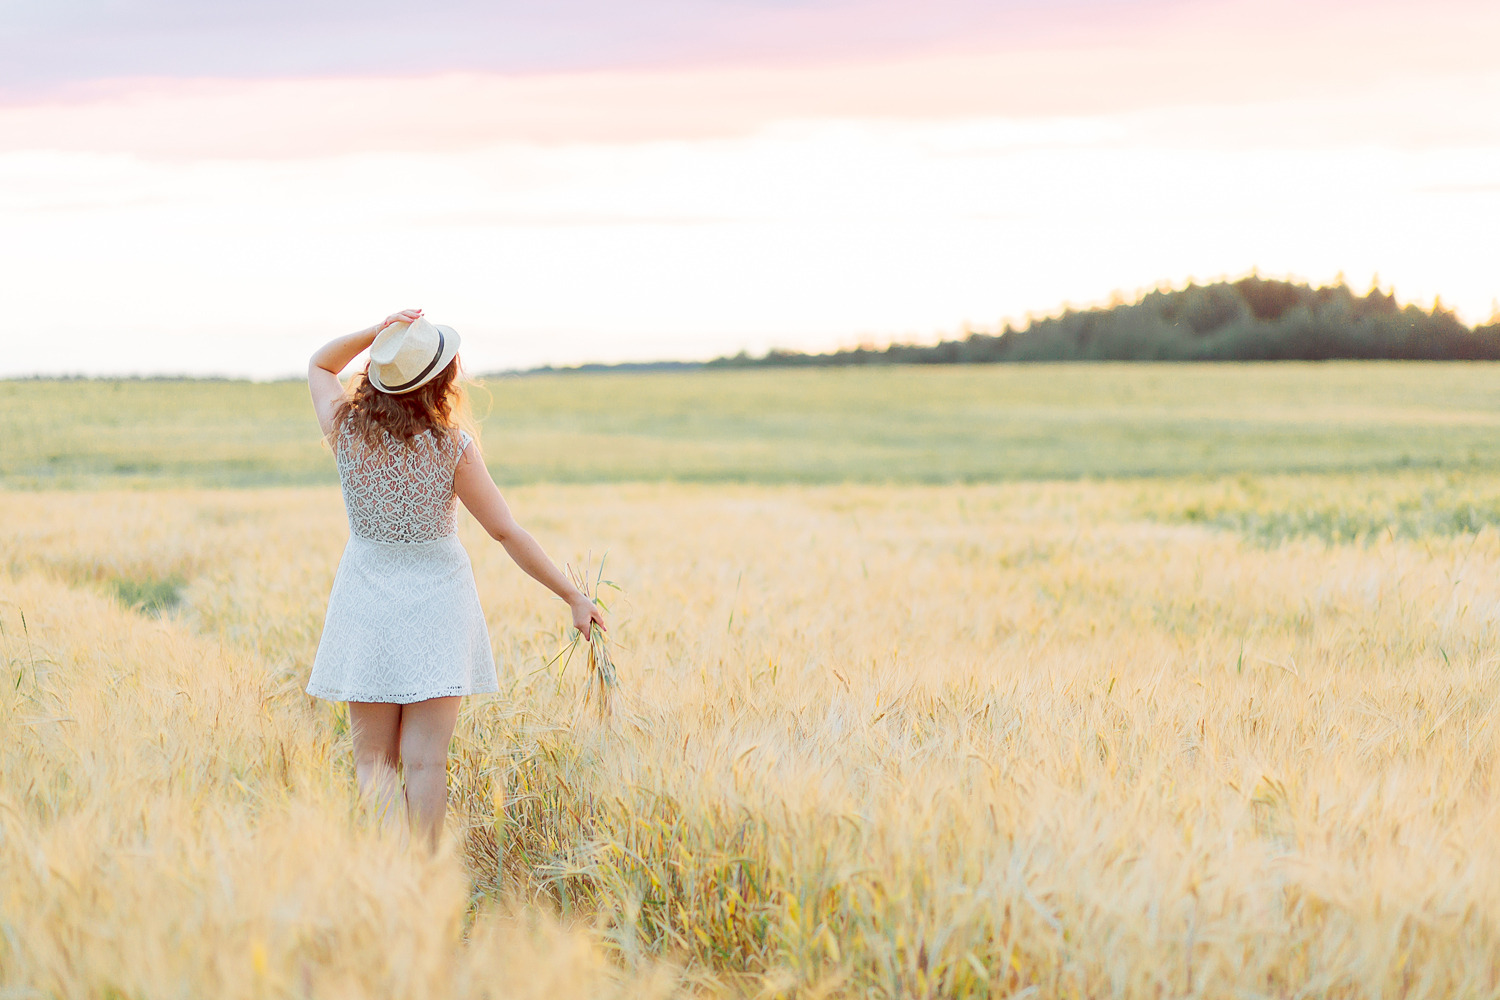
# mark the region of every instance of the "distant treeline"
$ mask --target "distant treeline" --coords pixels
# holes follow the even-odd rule
[[[1086,361],[1243,361],[1364,359],[1423,360],[1500,360],[1500,322],[1469,328],[1438,303],[1431,309],[1398,305],[1394,297],[1374,289],[1361,296],[1342,284],[1322,288],[1250,276],[1241,280],[1152,292],[1136,302],[1086,310],[1072,310],[997,334],[978,333],[932,345],[892,345],[884,349],[854,348],[821,355],[777,350],[758,358],[743,353],[707,363],[718,367]]]

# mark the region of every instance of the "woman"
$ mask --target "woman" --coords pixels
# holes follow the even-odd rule
[[[605,626],[599,610],[558,568],[513,517],[485,467],[473,437],[458,425],[468,409],[457,357],[459,337],[451,328],[430,324],[418,310],[404,310],[365,330],[331,341],[312,355],[308,381],[319,423],[336,456],[351,533],[334,582],[307,692],[325,700],[348,702],[358,785],[390,817],[400,793],[397,766],[405,773],[404,799],[413,831],[435,847],[445,814],[447,754],[462,695],[497,691],[495,666],[469,560],[455,533],[458,499],[522,569],[570,604],[573,625],[587,636],[593,621]],[[367,347],[370,361],[347,392],[336,376]]]

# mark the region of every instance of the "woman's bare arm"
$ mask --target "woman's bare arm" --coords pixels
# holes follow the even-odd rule
[[[325,436],[331,433],[338,404],[344,399],[344,389],[338,378],[339,373],[364,350],[368,349],[379,332],[392,323],[413,321],[421,315],[421,310],[404,310],[388,317],[380,323],[357,332],[334,339],[317,350],[310,360],[308,370],[309,386],[321,430]]]
[[[486,468],[475,443],[470,442],[460,459],[455,474],[455,492],[464,505],[491,537],[500,542],[508,554],[520,568],[569,604],[575,628],[587,635],[592,621],[607,629],[601,610],[568,579],[531,535],[518,524]]]

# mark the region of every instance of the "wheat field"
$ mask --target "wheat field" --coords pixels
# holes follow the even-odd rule
[[[581,663],[560,661],[566,614],[467,519],[462,526],[500,662],[502,694],[467,700],[455,740],[448,831],[436,857],[406,848],[355,802],[345,718],[302,693],[345,528],[335,488],[0,493],[0,997],[28,997],[1473,997],[1500,996],[1500,798],[1497,794],[1500,585],[1500,476],[1411,472],[950,486],[530,485],[508,491],[518,515],[561,561],[605,560],[622,703],[608,727],[583,710]]]

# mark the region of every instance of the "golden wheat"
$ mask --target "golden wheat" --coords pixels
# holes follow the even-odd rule
[[[586,643],[587,649],[586,656],[587,680],[585,684],[585,701],[594,707],[598,720],[607,720],[613,717],[618,682],[616,669],[610,653],[607,635],[595,621],[590,627],[586,642],[582,633],[578,633],[561,657],[565,656],[563,670],[581,641]],[[600,593],[604,563],[602,559],[591,580],[588,563],[580,570],[569,565],[567,572],[575,586],[599,607],[607,610]]]
[[[1359,545],[1252,537],[1175,521],[1183,511],[1223,507],[1224,484],[1158,482],[926,488],[534,487],[512,491],[520,519],[564,558],[606,545],[621,590],[610,631],[633,710],[611,730],[573,725],[585,675],[547,666],[567,637],[567,609],[521,575],[472,523],[463,526],[501,664],[502,694],[465,705],[450,772],[455,806],[445,850],[434,859],[398,849],[356,805],[341,712],[301,694],[344,530],[335,490],[0,495],[0,994],[19,996],[513,996],[690,994],[832,996],[1500,996],[1500,861],[1495,857],[1500,535],[1372,533]],[[1270,481],[1259,496],[1269,518],[1290,486]],[[1297,487],[1337,495],[1349,482],[1302,479]]]

